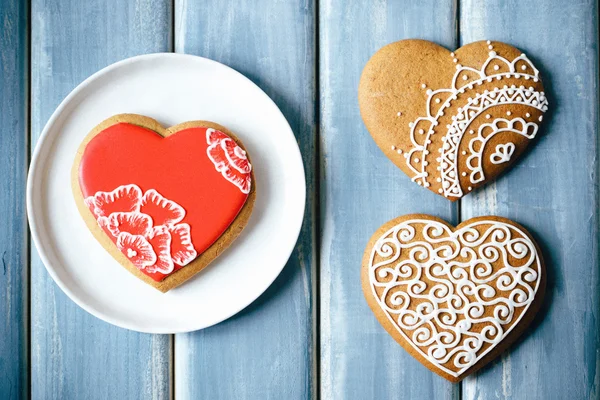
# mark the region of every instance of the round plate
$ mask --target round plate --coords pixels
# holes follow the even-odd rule
[[[78,305],[93,315],[114,325],[138,331],[156,333],[175,333],[201,329],[223,321],[249,305],[273,282],[286,263],[297,241],[303,217],[306,191],[303,164],[293,132],[279,109],[265,93],[247,78],[230,68],[214,61],[190,55],[163,53],[134,57],[114,64],[89,77],[67,96],[48,121],[34,152],[27,183],[27,207],[32,236],[47,270],[59,287]],[[78,146],[89,131],[106,118],[119,113],[136,113],[154,118],[166,127],[190,120],[209,120],[223,125],[234,132],[243,142],[252,158],[257,187],[257,197],[251,219],[241,235],[223,255],[183,285],[164,294],[137,279],[116,262],[92,236],[78,212],[71,190],[70,171]]]

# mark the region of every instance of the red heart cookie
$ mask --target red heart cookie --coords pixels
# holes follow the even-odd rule
[[[167,129],[151,118],[129,114],[123,114],[112,117],[98,125],[83,141],[76,156],[72,172],[72,185],[77,205],[89,228],[102,245],[124,266],[137,277],[164,292],[182,283],[205,267],[234,241],[248,221],[255,200],[254,178],[251,165],[241,142],[230,132],[222,126],[206,121],[187,122]]]
[[[415,214],[397,218],[383,225],[372,237],[364,253],[362,272],[362,286],[367,301],[379,321],[396,341],[428,368],[452,382],[458,382],[490,361],[507,348],[527,327],[542,304],[545,288],[545,269],[541,254],[535,242],[523,227],[507,219],[492,216],[473,218],[454,227],[442,220],[424,214]]]
[[[530,60],[518,49],[503,43],[487,41],[471,43],[452,52],[431,42],[420,40],[403,40],[383,47],[372,57],[364,68],[359,87],[359,101],[362,118],[373,139],[385,154],[391,160],[415,182],[453,201],[495,178],[518,158],[538,132],[538,128],[548,107],[548,103],[538,71]]]

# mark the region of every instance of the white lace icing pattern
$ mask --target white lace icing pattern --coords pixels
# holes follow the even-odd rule
[[[369,280],[373,296],[396,329],[415,350],[430,362],[448,374],[458,377],[502,341],[519,322],[535,298],[541,279],[541,263],[535,246],[525,233],[516,227],[502,222],[492,221],[477,221],[453,232],[445,225],[436,221],[415,219],[403,222],[384,233],[377,241],[370,255]]]
[[[458,162],[460,144],[470,124],[488,109],[500,105],[523,105],[535,108],[543,113],[548,109],[548,102],[544,92],[539,92],[531,86],[527,87],[527,81],[539,82],[539,72],[525,55],[521,54],[511,62],[500,56],[494,51],[490,51],[489,56],[479,70],[457,64],[450,88],[443,88],[435,90],[427,89],[427,115],[419,117],[410,123],[411,148],[403,152],[399,149],[398,154],[404,154],[407,166],[413,172],[412,180],[425,187],[431,186],[426,166],[430,164],[432,136],[438,128],[439,120],[445,113],[454,112],[451,124],[447,125],[442,147],[437,150],[440,154],[435,159],[440,176],[441,187],[438,192],[447,197],[463,197],[463,191],[460,184],[460,174]],[[476,87],[488,82],[499,82],[507,78],[518,79],[523,85],[499,85],[493,89],[477,93]],[[483,171],[477,171],[477,180],[470,179],[472,184],[484,180]],[[468,97],[466,104],[460,107],[452,103],[459,103],[459,96]],[[482,148],[481,152],[471,153],[469,158],[481,158]],[[536,127],[533,135],[527,137],[531,140],[537,131],[537,123],[528,122]],[[471,162],[481,166],[481,159]],[[488,40],[489,50],[494,48]],[[490,114],[485,114],[486,118],[490,118]],[[506,115],[511,115],[510,110]]]

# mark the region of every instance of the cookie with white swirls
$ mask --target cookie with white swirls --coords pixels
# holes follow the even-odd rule
[[[440,219],[422,213],[399,217],[386,223],[371,237],[364,254],[361,274],[363,291],[369,305],[380,323],[399,344],[427,368],[452,382],[458,382],[491,361],[510,346],[526,329],[541,306],[545,290],[546,274],[541,252],[531,235],[520,225],[507,219],[493,216],[473,218],[454,227]]]
[[[538,70],[523,52],[507,44],[490,41],[473,42],[452,52],[434,43],[422,40],[404,40],[384,46],[367,62],[361,77],[358,95],[361,115],[368,130],[385,155],[416,183],[453,201],[494,179],[515,162],[537,134],[548,107],[548,103]]]

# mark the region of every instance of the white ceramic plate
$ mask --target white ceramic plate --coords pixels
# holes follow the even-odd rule
[[[219,323],[246,307],[268,288],[285,265],[296,243],[302,222],[305,203],[305,181],[302,160],[293,132],[279,109],[265,93],[247,78],[230,68],[214,61],[189,55],[162,53],[135,57],[114,64],[91,76],[66,97],[49,120],[36,147],[30,168],[27,186],[27,207],[33,240],[49,273],[61,289],[82,308],[99,318],[118,326],[142,332],[171,333],[197,330]],[[115,261],[92,236],[78,212],[71,192],[70,171],[77,148],[89,131],[102,120],[119,113],[135,113],[149,116],[168,126],[190,120],[210,120],[228,127],[242,140],[252,158],[258,190],[253,213],[244,231],[231,247],[208,267],[182,286],[163,294],[134,277]]]

